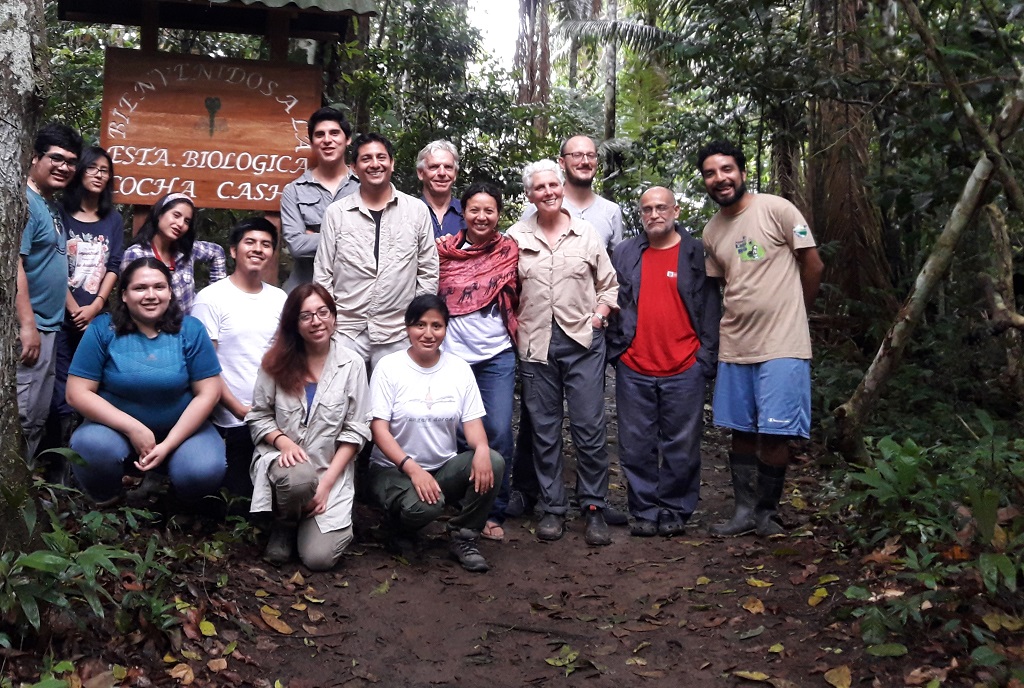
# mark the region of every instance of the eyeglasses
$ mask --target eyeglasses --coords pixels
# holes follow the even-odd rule
[[[315,316],[319,321],[323,322],[330,318],[331,312],[327,306],[322,306],[314,312],[302,311],[299,315],[299,322],[305,324],[310,323]]]
[[[640,211],[643,216],[649,216],[656,213],[659,215],[664,215],[673,210],[675,206],[670,206],[662,204],[655,206],[644,206],[640,208]]]
[[[108,168],[93,167],[89,167],[84,170],[84,174],[88,176],[101,177],[109,177],[111,174],[111,170]]]
[[[69,158],[57,153],[49,153],[42,156],[49,159],[54,167],[59,167],[63,165],[66,165],[68,169],[75,169],[78,164],[78,158]]]
[[[598,154],[595,152],[580,152],[576,152],[566,153],[561,156],[564,158],[569,158],[574,162],[578,162],[584,159],[592,162],[598,160]]]

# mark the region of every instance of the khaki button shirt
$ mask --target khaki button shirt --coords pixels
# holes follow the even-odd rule
[[[518,351],[523,361],[547,363],[553,319],[571,339],[589,349],[593,336],[592,317],[598,305],[603,304],[614,310],[617,306],[618,287],[613,267],[601,240],[591,224],[583,220],[571,217],[571,223],[566,233],[559,237],[554,246],[549,246],[534,216],[516,223],[507,233],[520,247],[518,271],[522,287],[518,316]]]
[[[385,344],[399,341],[405,337],[404,312],[414,297],[424,293],[437,294],[439,261],[427,206],[421,201],[399,191],[392,185],[392,197],[384,207],[380,226],[379,261],[374,259],[375,223],[359,192],[340,199],[327,208],[321,227],[319,247],[315,256],[313,280],[333,294],[338,308],[337,330],[353,339],[366,330],[372,344]]]

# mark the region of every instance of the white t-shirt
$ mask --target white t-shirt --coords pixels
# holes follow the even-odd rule
[[[281,312],[287,296],[283,290],[265,283],[259,293],[251,294],[241,290],[227,278],[214,283],[198,292],[191,315],[202,322],[210,338],[216,343],[218,356],[222,369],[222,376],[228,388],[239,401],[247,405],[251,404],[258,370],[263,356],[269,347],[278,326]],[[244,422],[219,403],[212,414],[212,421],[219,427],[243,426]]]
[[[461,316],[453,316],[449,321],[445,338],[442,343],[442,350],[452,353],[468,363],[473,364],[488,360],[513,346],[511,340],[496,302],[489,306]]]
[[[484,417],[485,411],[476,381],[469,364],[450,353],[442,352],[440,362],[431,368],[423,368],[414,363],[406,350],[383,356],[374,369],[370,380],[371,418],[389,421],[391,433],[407,455],[425,470],[436,470],[457,454],[456,432],[463,423]],[[370,458],[379,465],[394,466],[375,445]]]

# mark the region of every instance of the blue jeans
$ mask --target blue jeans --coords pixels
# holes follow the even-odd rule
[[[500,524],[505,520],[504,512],[508,502],[513,453],[513,439],[512,420],[516,374],[516,356],[511,347],[490,359],[471,364],[487,415],[482,419],[490,448],[500,454],[506,463],[497,496],[488,519]]]
[[[135,459],[137,455],[128,438],[112,428],[87,420],[72,435],[70,445],[84,460],[84,465],[74,464],[73,471],[76,479],[86,493],[98,502],[117,496],[121,491],[126,461]],[[169,476],[179,498],[184,501],[193,501],[219,491],[227,466],[224,441],[210,422],[205,422],[195,433],[179,445],[175,451],[155,470]]]

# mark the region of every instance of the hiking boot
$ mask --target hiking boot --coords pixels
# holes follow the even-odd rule
[[[563,537],[565,531],[564,522],[564,516],[552,513],[546,513],[539,523],[536,529],[536,534],[539,539],[549,541],[554,541]]]
[[[455,560],[465,569],[472,572],[485,572],[489,571],[489,566],[479,550],[477,543],[477,534],[473,531],[464,528],[457,530],[453,530],[449,532],[450,541],[449,554]]]
[[[658,516],[657,529],[657,533],[664,537],[669,537],[682,534],[684,531],[687,518],[676,512],[666,509],[661,509]]]
[[[519,490],[513,490],[510,495],[508,504],[505,509],[505,516],[511,518],[518,518],[532,513],[534,509],[535,501]]]
[[[291,560],[294,554],[298,528],[297,523],[277,520],[272,527],[268,543],[261,558],[266,562],[275,566],[280,566]]]
[[[757,501],[754,512],[755,534],[761,537],[784,535],[786,531],[778,516],[778,506],[783,492],[786,466],[774,466],[758,463],[757,491]]]
[[[754,484],[757,474],[758,461],[756,456],[730,453],[730,468],[734,490],[735,510],[733,516],[729,521],[711,526],[709,532],[715,536],[734,536],[749,533],[755,530],[756,526],[754,511],[757,500]]]
[[[605,546],[611,544],[612,540],[608,526],[604,518],[602,509],[594,505],[590,505],[585,512],[585,524],[584,539],[587,544],[593,546]]]
[[[606,524],[610,526],[624,526],[628,525],[628,517],[627,513],[612,506],[606,506],[603,510],[603,516]]]
[[[630,528],[631,535],[639,537],[652,537],[658,534],[658,523],[652,520],[640,518],[639,517],[634,519],[633,523]]]

